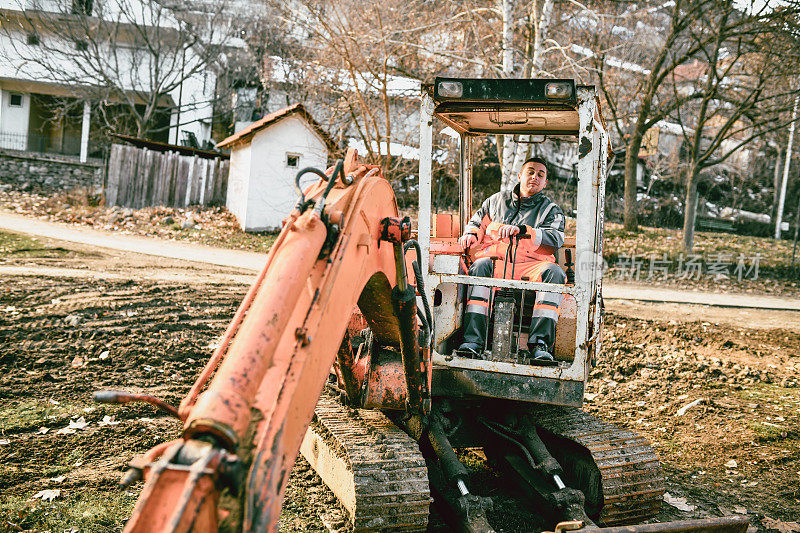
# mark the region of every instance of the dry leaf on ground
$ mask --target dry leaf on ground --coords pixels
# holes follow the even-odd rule
[[[33,496],[32,495],[32,499],[40,499],[44,501],[51,501],[56,498],[60,496],[61,492],[61,489],[46,489],[41,491],[40,491]]]
[[[795,521],[791,522],[786,522],[765,516],[762,522],[766,529],[777,530],[781,533],[800,533],[800,523]]]
[[[664,501],[670,505],[682,511],[687,512],[695,510],[696,506],[689,504],[685,497],[674,497],[669,493],[665,491],[663,498]]]

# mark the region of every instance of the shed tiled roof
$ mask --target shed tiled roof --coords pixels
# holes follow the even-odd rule
[[[336,143],[333,139],[313,118],[303,105],[298,103],[269,114],[245,128],[233,134],[216,145],[217,148],[230,148],[236,144],[248,141],[255,133],[283,119],[296,114],[300,114],[323,139],[329,150],[334,151],[338,149]]]

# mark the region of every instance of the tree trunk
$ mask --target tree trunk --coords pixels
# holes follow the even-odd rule
[[[542,69],[544,58],[542,53],[544,48],[543,43],[547,39],[549,28],[551,22],[554,4],[554,0],[543,0],[540,11],[541,12],[535,13],[535,31],[533,48],[532,69],[533,75],[537,76]]]
[[[774,185],[773,203],[771,213],[771,217],[770,222],[774,224],[776,219],[781,185],[781,165],[782,157],[779,149],[777,153],[777,159],[775,164],[774,177],[773,181]]]
[[[792,157],[793,144],[797,117],[798,115],[798,104],[800,101],[800,96],[796,96],[794,102],[792,116],[792,121],[789,130],[789,137],[786,152],[783,173],[776,217],[774,221],[775,225],[775,239],[781,239],[782,235],[781,229],[785,199]]]
[[[687,255],[692,252],[697,205],[697,184],[699,172],[695,165],[690,165],[687,169],[687,183],[686,190],[684,222],[683,229],[683,243],[684,251]]]
[[[636,206],[637,194],[638,156],[641,146],[643,135],[637,128],[632,133],[631,138],[626,150],[625,169],[624,204],[624,227],[626,231],[638,231],[638,215]]]
[[[514,0],[501,0],[500,4],[502,15],[502,40],[501,44],[502,52],[502,58],[503,77],[508,79],[513,78],[515,69],[513,49],[514,29],[514,19],[515,4]],[[512,174],[514,159],[515,149],[512,136],[504,134],[500,160],[501,174],[501,188],[504,190],[510,190],[513,186],[513,178]]]
[[[502,175],[502,190],[511,190],[515,184],[515,178],[513,171],[516,148],[512,135],[505,135],[502,153],[501,167]]]
[[[542,53],[553,14],[554,0],[543,0],[540,7],[537,0],[533,0],[532,5],[532,20],[534,28],[533,42],[530,50],[526,50],[530,55],[530,69],[525,65],[521,70],[523,76],[537,77],[541,73],[544,58]],[[528,143],[513,143],[511,136],[505,136],[501,157],[502,188],[507,191],[516,185],[518,175],[522,165],[532,150]],[[513,54],[513,18],[515,10],[515,0],[502,0],[503,26],[503,71],[506,78],[514,77],[517,72]]]
[[[775,190],[772,195],[772,210],[769,220],[771,224],[775,224],[775,218],[778,214],[778,202],[781,192],[781,153],[778,149],[777,158],[775,162],[775,174],[772,179]]]
[[[501,170],[501,183],[503,178],[502,173],[502,164],[503,150],[505,143],[505,135],[495,135],[496,147],[497,155],[499,166]]]
[[[504,77],[508,78],[512,77],[514,69],[513,43],[514,31],[514,22],[513,20],[515,7],[514,0],[501,0],[501,8],[503,20],[502,33],[502,64]]]
[[[547,38],[549,28],[552,17],[554,0],[544,0],[537,11],[538,3],[534,0],[532,14],[534,30],[534,37],[531,52],[530,70],[526,73],[530,77],[538,77],[542,70],[544,58],[543,54],[544,42]],[[517,177],[524,162],[531,155],[531,145],[528,141],[516,145],[513,155],[513,160],[510,166],[509,182],[512,186],[516,185]],[[530,136],[521,136],[522,140],[530,141]]]

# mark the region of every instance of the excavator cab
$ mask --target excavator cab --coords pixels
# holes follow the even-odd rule
[[[433,302],[432,394],[452,397],[473,396],[570,406],[582,405],[584,385],[600,347],[603,205],[609,143],[594,87],[576,85],[574,80],[530,79],[521,80],[437,78],[423,95],[421,115],[419,210],[419,241],[424,253],[430,254],[424,281],[429,301]],[[568,277],[566,284],[558,285],[521,280],[480,278],[465,274],[463,252],[457,241],[474,210],[472,178],[475,147],[484,136],[504,135],[507,142],[541,142],[550,138],[574,144],[577,157],[577,202],[575,232],[567,235],[564,243],[555,258]],[[458,134],[459,160],[459,213],[434,213],[432,203],[432,170],[431,145],[434,128],[449,127]],[[519,357],[520,346],[525,346],[535,291],[561,292],[563,296],[554,349],[555,364],[547,366],[529,364]],[[454,351],[460,340],[465,303],[464,286],[479,285],[493,288],[486,348],[481,358],[462,357]]]

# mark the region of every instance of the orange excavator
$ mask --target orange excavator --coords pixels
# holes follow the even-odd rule
[[[420,112],[419,221],[415,237],[408,217],[400,218],[393,189],[377,166],[361,164],[354,149],[327,171],[308,168],[297,175],[298,201],[269,253],[265,267],[248,292],[207,365],[177,410],[150,396],[114,391],[97,392],[94,399],[109,403],[146,401],[183,420],[181,438],[159,445],[131,462],[122,484],[144,478],[145,484],[125,531],[132,533],[244,531],[277,531],[285,489],[298,453],[302,453],[340,501],[322,520],[332,531],[425,531],[432,502],[454,530],[482,533],[492,532],[492,498],[476,488],[457,450],[478,449],[514,490],[555,532],[589,529],[603,533],[713,532],[743,533],[747,527],[746,516],[636,525],[659,512],[665,484],[656,455],[643,437],[581,411],[585,382],[600,352],[603,212],[608,141],[594,88],[566,80],[497,80],[441,78],[424,87]],[[556,259],[568,275],[564,285],[468,276],[464,267],[469,260],[456,241],[472,211],[472,155],[476,138],[499,134],[514,143],[555,139],[571,143],[577,162],[575,235],[568,236]],[[446,126],[458,137],[460,213],[433,215],[431,178],[433,129]],[[544,364],[522,357],[535,290],[564,294],[555,345],[555,361]],[[455,352],[461,340],[465,288],[483,284],[494,293],[485,347],[474,357]],[[310,174],[318,179],[303,191],[298,184]]]

